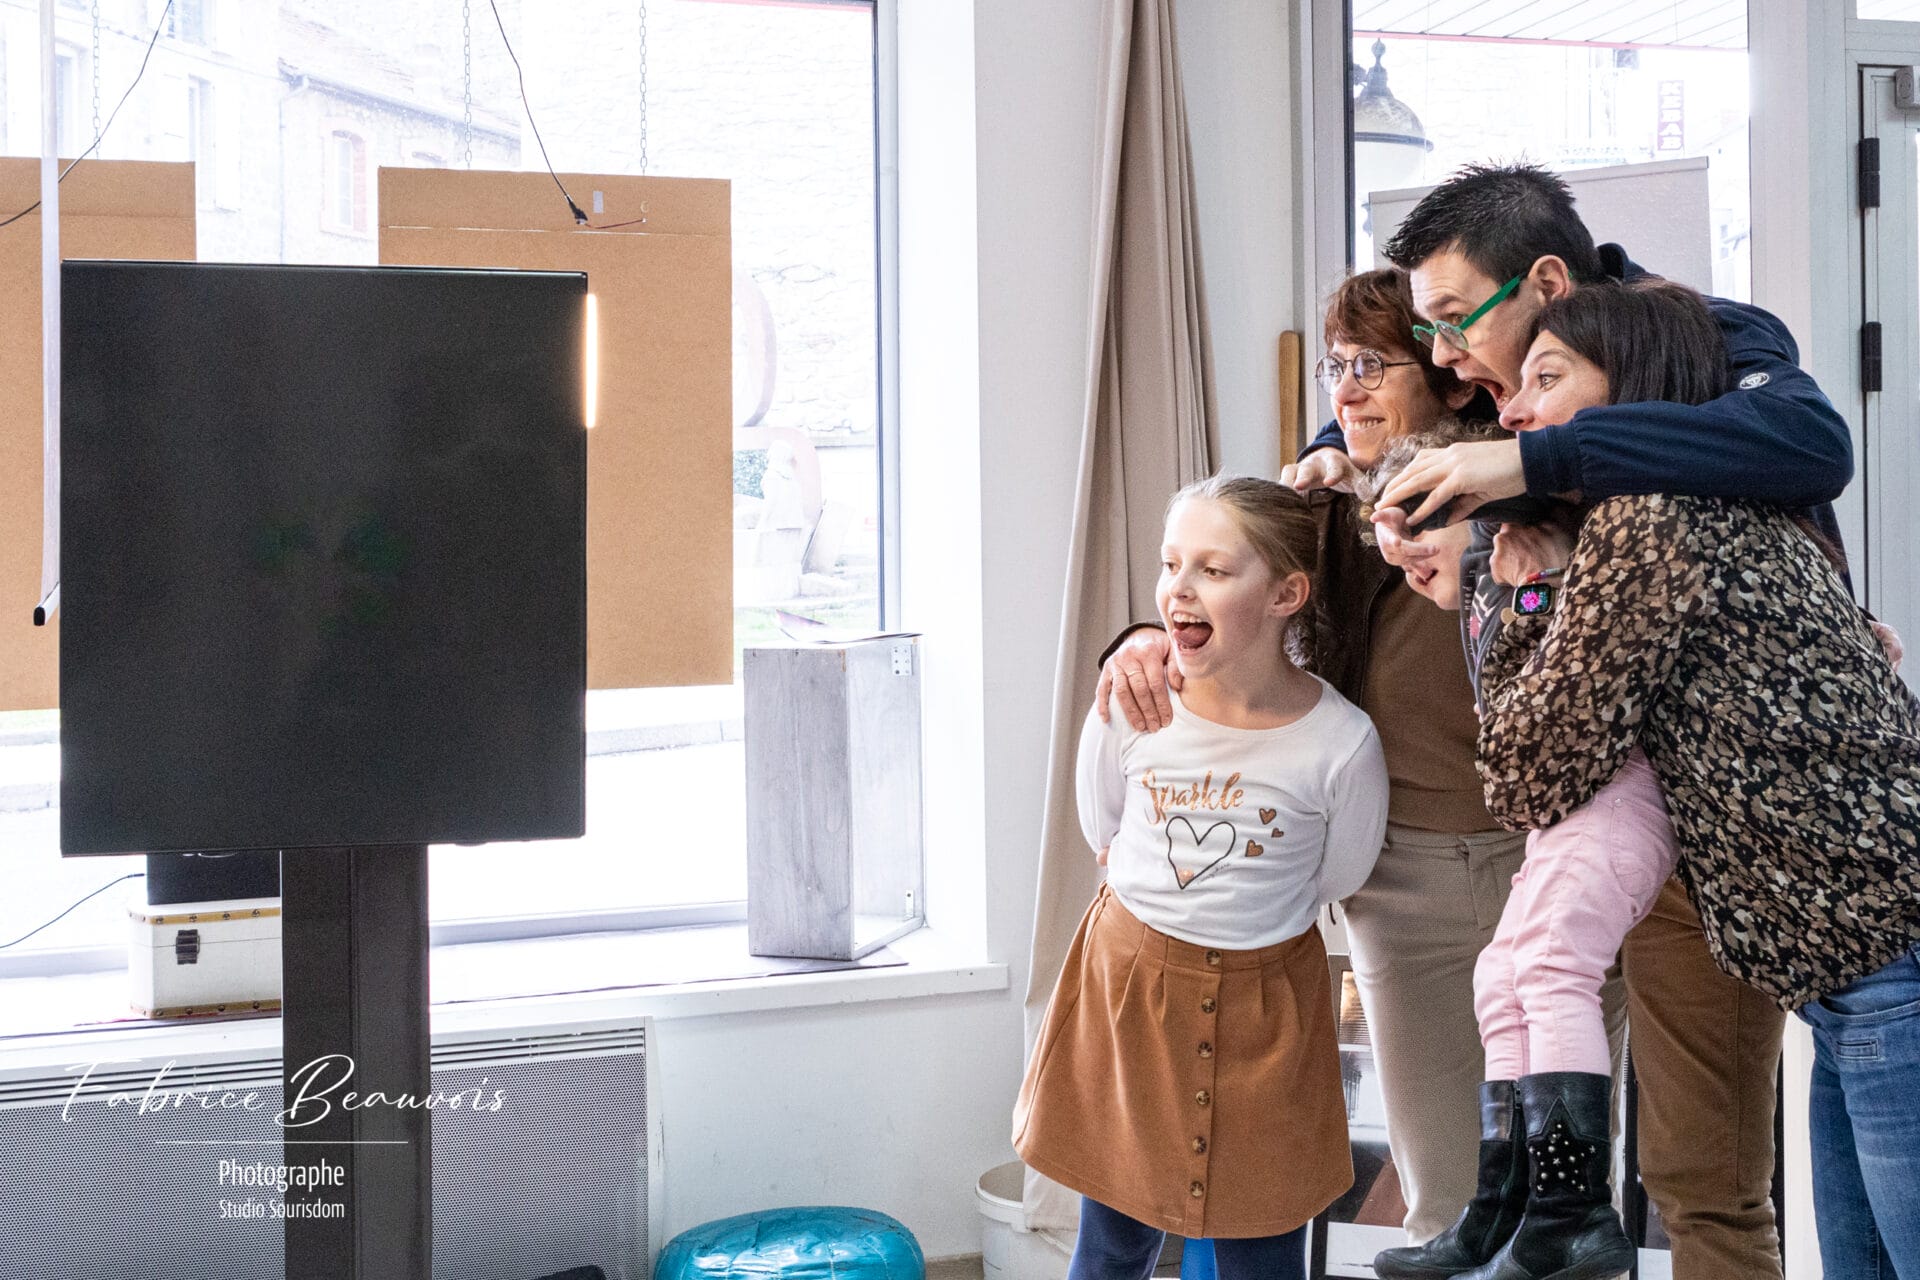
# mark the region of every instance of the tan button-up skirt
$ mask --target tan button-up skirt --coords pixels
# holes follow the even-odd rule
[[[1306,1223],[1351,1186],[1353,1175],[1326,956],[1317,928],[1275,946],[1245,951],[1208,949],[1173,939],[1139,922],[1104,885],[1077,931],[1028,1067],[1014,1116],[1014,1146],[1028,1165],[1071,1189],[1151,1226],[1186,1237],[1243,1238],[1283,1234]]]

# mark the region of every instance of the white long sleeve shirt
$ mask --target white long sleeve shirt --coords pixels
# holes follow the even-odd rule
[[[1109,724],[1089,713],[1077,761],[1078,805],[1083,831],[1093,848],[1109,847],[1108,884],[1126,907],[1143,922],[1183,942],[1235,950],[1265,947],[1299,935],[1314,923],[1320,905],[1347,897],[1367,879],[1383,844],[1389,784],[1378,735],[1367,715],[1321,680],[1321,696],[1314,708],[1288,726],[1241,730],[1198,718],[1171,692],[1173,722],[1153,734],[1133,731],[1116,705]]]

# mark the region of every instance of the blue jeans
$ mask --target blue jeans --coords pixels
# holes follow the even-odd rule
[[[1813,1028],[1815,1050],[1810,1106],[1816,1225],[1826,1280],[1920,1280],[1920,945],[1887,966],[1802,1007],[1797,1014]]]
[[[1153,1274],[1166,1234],[1088,1198],[1083,1197],[1078,1237],[1067,1280],[1143,1280]],[[1218,1280],[1303,1280],[1306,1269],[1306,1241],[1310,1225],[1279,1236],[1188,1243],[1182,1266],[1183,1279],[1190,1276],[1188,1259],[1196,1258],[1196,1246],[1205,1245],[1206,1280],[1214,1280],[1216,1263]]]

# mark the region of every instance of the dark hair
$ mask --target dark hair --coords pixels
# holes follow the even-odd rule
[[[1410,271],[1440,251],[1456,250],[1497,285],[1527,272],[1539,258],[1553,254],[1564,261],[1573,280],[1584,285],[1606,278],[1591,234],[1576,213],[1570,189],[1561,178],[1540,166],[1518,163],[1506,165],[1466,165],[1422,199],[1399,226],[1383,252],[1389,261]]]
[[[1701,294],[1685,286],[1658,278],[1644,278],[1627,284],[1611,283],[1582,287],[1545,305],[1536,319],[1536,333],[1549,332],[1573,352],[1595,364],[1608,378],[1608,404],[1660,401],[1699,405],[1729,392],[1731,379],[1724,336]],[[1839,574],[1847,571],[1845,552],[1801,511],[1790,511],[1791,518]]]
[[[1430,350],[1413,338],[1412,328],[1416,320],[1406,271],[1390,267],[1353,274],[1341,282],[1330,295],[1325,312],[1323,338],[1328,349],[1341,340],[1391,356],[1406,354],[1417,360],[1430,392],[1443,402],[1463,385],[1452,372],[1433,363]]]
[[[1282,636],[1286,650],[1297,662],[1314,607],[1319,597],[1317,572],[1318,534],[1309,499],[1288,486],[1250,475],[1217,475],[1184,487],[1169,501],[1168,512],[1185,500],[1203,499],[1221,503],[1277,580],[1294,573],[1305,573],[1309,580],[1309,603],[1290,618]]]
[[[1729,390],[1728,354],[1720,328],[1697,291],[1669,281],[1649,277],[1630,284],[1607,283],[1581,287],[1548,303],[1536,316],[1535,333],[1549,331],[1576,354],[1596,365],[1608,378],[1610,404],[1664,401],[1693,405],[1715,399]]]

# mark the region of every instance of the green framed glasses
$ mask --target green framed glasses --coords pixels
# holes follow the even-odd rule
[[[1413,336],[1425,347],[1433,348],[1440,339],[1458,351],[1465,352],[1471,348],[1464,331],[1514,292],[1525,277],[1525,272],[1510,279],[1491,297],[1456,325],[1445,321],[1436,321],[1431,324],[1415,324],[1412,329]]]

